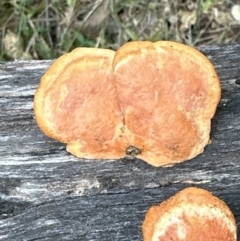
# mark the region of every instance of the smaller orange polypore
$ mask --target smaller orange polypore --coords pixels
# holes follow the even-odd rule
[[[207,241],[237,241],[237,226],[233,215],[231,211],[223,201],[216,197],[206,190],[194,187],[190,187],[179,192],[167,200],[161,203],[160,205],[151,207],[147,212],[142,227],[144,241]]]

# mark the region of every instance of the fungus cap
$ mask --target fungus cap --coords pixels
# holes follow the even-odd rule
[[[203,152],[205,146],[209,143],[211,124],[211,119],[214,115],[220,99],[221,91],[220,82],[213,66],[207,57],[194,48],[178,43],[166,41],[161,41],[154,43],[146,41],[139,41],[135,42],[130,42],[122,46],[116,53],[113,62],[113,72],[116,85],[118,100],[121,107],[125,124],[129,130],[133,135],[131,144],[141,150],[141,154],[137,157],[155,166],[178,163],[192,158]]]
[[[34,98],[34,108],[36,120],[39,126],[46,135],[61,142],[67,143],[67,150],[79,157],[86,158],[119,158],[124,157],[126,146],[124,140],[117,137],[121,131],[122,123],[121,114],[119,110],[112,79],[112,63],[115,52],[111,50],[90,48],[77,48],[71,52],[63,55],[54,62],[43,76]]]
[[[34,109],[37,123],[46,135],[67,144],[67,150],[77,157],[90,158],[118,159],[128,154],[135,156],[154,166],[160,166],[178,163],[193,158],[202,152],[209,141],[211,125],[211,119],[214,115],[220,98],[221,90],[219,80],[212,64],[203,54],[191,47],[179,43],[164,41],[153,43],[146,41],[137,41],[125,44],[115,52],[111,50],[87,48],[78,48],[56,60],[43,77],[34,99]]]
[[[194,187],[190,187],[179,192],[167,200],[156,206],[152,206],[147,212],[142,226],[143,234],[143,241],[165,241],[169,240],[182,241],[216,241],[214,240],[223,241],[237,241],[237,226],[233,215],[230,209],[223,201],[216,197],[206,190]]]

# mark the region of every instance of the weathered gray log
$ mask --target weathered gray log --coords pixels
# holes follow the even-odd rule
[[[214,64],[221,80],[222,88],[222,98],[215,117],[212,122],[211,143],[202,154],[190,161],[167,168],[154,168],[139,160],[130,160],[124,159],[116,161],[92,160],[77,159],[66,152],[64,145],[48,138],[40,131],[35,122],[33,112],[33,97],[41,76],[53,61],[20,61],[0,63],[0,230],[0,240],[9,240],[13,241],[30,240],[95,240],[108,241],[112,240],[127,241],[142,240],[141,226],[145,213],[150,206],[162,201],[181,189],[188,186],[196,186],[205,188],[224,200],[233,211],[240,230],[240,45],[202,47],[200,50],[206,54]]]

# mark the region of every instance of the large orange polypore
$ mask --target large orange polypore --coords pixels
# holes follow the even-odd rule
[[[181,162],[192,158],[201,153],[209,141],[211,122],[211,118],[214,116],[221,92],[219,80],[213,66],[205,56],[191,47],[178,43],[163,41],[153,43],[144,41],[126,43],[116,52],[110,50],[98,49],[79,48],[68,54],[63,55],[53,64],[43,77],[35,96],[34,104],[36,119],[41,129],[49,136],[60,141],[67,143],[67,150],[78,157],[91,158],[101,158],[110,159],[123,157],[129,153],[155,166],[159,166]]]

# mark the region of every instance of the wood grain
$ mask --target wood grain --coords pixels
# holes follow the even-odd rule
[[[122,159],[117,161],[91,160],[78,159],[65,152],[65,146],[48,138],[39,130],[34,119],[32,102],[35,91],[42,75],[53,61],[19,61],[0,63],[0,230],[0,240],[18,241],[23,240],[95,240],[108,241],[112,240],[127,241],[142,240],[141,225],[147,210],[151,205],[161,202],[179,190],[189,186],[196,186],[208,189],[226,202],[233,211],[240,230],[240,82],[240,45],[227,45],[223,46],[203,46],[200,50],[207,55],[214,64],[221,80],[222,90],[222,97],[216,115],[212,121],[211,144],[206,148],[204,153],[190,161],[167,168],[154,168],[140,160],[135,160]]]

